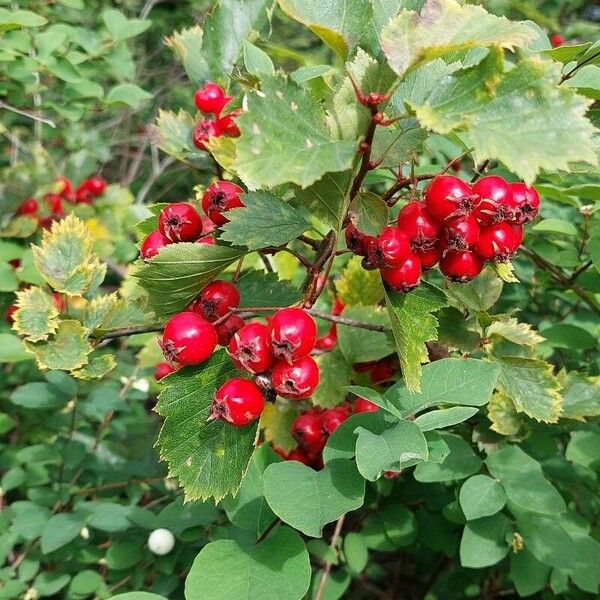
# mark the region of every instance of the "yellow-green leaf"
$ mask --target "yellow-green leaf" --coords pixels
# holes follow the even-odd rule
[[[32,287],[23,290],[17,293],[17,305],[19,309],[13,316],[14,320],[13,329],[30,342],[35,342],[47,340],[49,335],[55,333],[58,326],[58,318],[59,312],[55,304],[51,295],[47,293],[39,287]]]

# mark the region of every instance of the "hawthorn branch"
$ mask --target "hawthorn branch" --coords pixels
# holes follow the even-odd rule
[[[112,331],[102,335],[101,337],[97,338],[97,343],[105,341],[133,335],[146,333],[159,332],[164,329],[164,325],[152,325],[154,326],[136,327],[131,327],[119,329]]]
[[[56,124],[51,120],[47,118],[31,112],[19,109],[0,100],[0,107],[11,112],[15,113],[30,119],[38,123],[42,123],[48,125],[53,128],[56,128]]]
[[[371,160],[372,145],[377,125],[377,123],[373,118],[378,111],[376,106],[370,106],[371,119],[364,139],[361,145],[364,149],[362,156],[359,170],[353,181],[349,195],[350,202],[357,195],[364,180],[369,171],[372,169]]]
[[[326,584],[331,572],[332,565],[331,561],[326,561],[324,569],[315,596],[315,600],[322,600],[322,599]],[[345,514],[343,514],[337,521],[331,540],[330,549],[335,552],[338,539],[341,533],[345,518]]]

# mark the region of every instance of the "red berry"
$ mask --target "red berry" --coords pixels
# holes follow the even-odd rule
[[[315,346],[316,349],[324,351],[328,351],[332,350],[335,346],[337,342],[337,328],[334,323],[326,335],[321,337],[317,339]]]
[[[295,359],[306,356],[314,349],[317,335],[317,327],[311,316],[300,308],[287,308],[277,311],[271,320],[271,342],[274,356],[290,363]]]
[[[166,362],[161,362],[156,365],[154,375],[155,381],[159,381],[168,375],[176,371],[176,367]]]
[[[232,98],[226,95],[224,89],[216,83],[208,82],[205,85],[197,90],[194,95],[194,101],[199,111],[206,113],[220,114],[220,113],[224,107]]]
[[[512,256],[518,245],[518,236],[514,236],[516,232],[512,227],[510,223],[505,222],[501,222],[482,229],[479,240],[475,247],[477,254],[483,259],[487,261],[500,262],[507,262]]]
[[[376,238],[369,244],[368,253],[368,258],[371,263],[378,268],[396,268],[402,266],[408,257],[412,254],[410,243],[408,236],[396,227],[388,226],[383,229],[377,238]]]
[[[439,268],[443,275],[453,281],[462,283],[467,282],[473,279],[482,271],[484,264],[483,260],[474,252],[466,250],[460,251],[449,251],[445,253],[440,262]]]
[[[35,215],[37,212],[39,207],[37,201],[33,198],[28,198],[27,200],[23,201],[20,205],[17,210],[18,214],[23,215]]]
[[[379,406],[376,404],[364,398],[359,397],[355,402],[354,407],[354,412],[357,413],[370,412],[374,412],[379,410]]]
[[[511,228],[513,232],[514,238],[514,246],[513,250],[516,251],[521,244],[523,240],[524,231],[523,230],[523,226],[521,225],[511,223]]]
[[[561,46],[565,43],[565,39],[563,35],[557,33],[550,36],[550,41],[553,48]]]
[[[376,362],[370,371],[370,379],[373,384],[381,384],[389,381],[393,379],[398,369],[398,359],[393,356],[391,357],[387,357]]]
[[[220,137],[221,132],[216,122],[207,119],[203,119],[196,124],[192,134],[192,140],[196,147],[202,150],[206,150],[208,140],[212,137]]]
[[[216,391],[211,408],[211,415],[209,419],[219,418],[228,422],[238,427],[245,426],[259,418],[264,408],[265,400],[261,391],[255,383],[249,380],[241,378],[232,378],[226,382]]]
[[[510,184],[513,196],[513,205],[515,209],[515,221],[519,224],[526,224],[535,219],[539,211],[540,202],[540,198],[535,188],[528,186],[524,183],[519,182]]]
[[[62,196],[69,196],[73,193],[73,189],[71,181],[66,177],[58,177],[55,182],[56,186],[56,193]]]
[[[509,183],[501,177],[497,176],[487,176],[478,180],[473,186],[473,191],[480,199],[480,203],[473,213],[481,225],[489,225],[493,223],[512,218],[514,212],[513,205],[513,194]]]
[[[234,334],[228,346],[228,352],[233,362],[237,368],[246,370],[253,373],[261,373],[268,370],[272,366],[274,359],[271,349],[270,338],[270,331],[269,327],[261,323],[256,322],[245,325]]]
[[[399,292],[406,293],[417,287],[420,283],[421,269],[421,264],[417,256],[413,254],[408,257],[400,267],[389,269],[381,269],[381,276],[384,282],[390,287]]]
[[[166,207],[159,213],[158,224],[160,232],[168,239],[173,242],[183,242],[196,240],[202,233],[202,220],[198,212],[189,203],[174,203]]]
[[[240,111],[234,111],[218,119],[217,120],[217,126],[221,132],[225,135],[232,137],[239,137],[241,134],[240,130],[234,119],[242,112]]]
[[[302,448],[311,452],[318,452],[322,450],[326,442],[326,438],[322,429],[320,416],[312,411],[297,416],[292,425],[291,431],[294,438]]]
[[[5,312],[5,317],[6,321],[10,324],[14,323],[14,315],[18,308],[17,306],[13,304],[8,307]]]
[[[77,188],[75,196],[75,202],[79,204],[91,204],[94,199],[94,195],[89,188],[85,185],[85,181]]]
[[[215,241],[214,235],[205,235],[197,240],[196,239],[196,243],[208,245],[216,245],[216,239]]]
[[[94,196],[98,196],[103,194],[107,186],[107,182],[101,177],[97,176],[93,176],[84,181],[81,187],[85,186]]]
[[[312,462],[311,457],[301,450],[302,449],[297,448],[288,453],[285,458],[289,461],[296,461],[301,463],[307,466],[311,466]]]
[[[437,220],[442,221],[449,217],[454,216],[471,213],[476,206],[478,201],[469,185],[457,177],[446,175],[442,175],[434,178],[425,191],[425,205],[428,210]]]
[[[377,363],[377,361],[371,361],[369,362],[364,362],[354,363],[353,366],[353,370],[358,373],[366,373],[370,371],[374,368]]]
[[[213,183],[206,189],[201,202],[202,208],[211,221],[218,226],[223,225],[229,221],[223,213],[233,208],[243,207],[244,205],[240,198],[240,194],[244,193],[243,188],[229,181],[218,181]]]
[[[159,251],[171,242],[165,237],[162,234],[159,230],[155,230],[149,234],[143,241],[140,248],[140,255],[142,259],[146,260],[151,258],[158,254]]]
[[[198,364],[210,357],[217,344],[217,335],[213,325],[195,313],[188,311],[184,311],[173,316],[166,324],[160,344],[164,355],[169,363],[178,362],[184,365]]]
[[[55,216],[64,216],[63,205],[62,203],[63,201],[62,197],[57,194],[52,193],[48,193],[44,195],[44,199],[51,213]]]
[[[438,263],[441,258],[442,254],[442,250],[439,243],[435,243],[437,244],[428,249],[418,250],[415,251],[415,254],[418,258],[420,260],[422,269],[431,269]]]
[[[436,242],[439,232],[440,226],[438,222],[428,210],[423,202],[417,201],[411,201],[401,209],[397,219],[398,228],[406,234],[411,242],[412,247],[414,250],[431,248]]]
[[[188,309],[199,314],[209,321],[213,322],[228,313],[231,309],[239,307],[240,297],[240,293],[235,285],[225,281],[217,280],[210,283],[202,289],[197,299],[190,305]]]
[[[326,435],[330,435],[349,417],[347,410],[341,407],[326,409],[320,416],[321,426]]]
[[[241,329],[245,324],[244,320],[236,314],[229,317],[229,318],[215,326],[218,339],[218,344],[225,347],[229,345],[235,333]]]
[[[344,303],[337,298],[336,297],[334,304],[332,308],[332,315],[337,316],[341,315],[345,307]]]
[[[290,364],[284,361],[279,361],[275,363],[272,373],[272,385],[276,392],[282,397],[292,399],[305,399],[311,396],[318,385],[319,381],[319,367],[312,357],[305,356],[294,361]]]
[[[465,215],[448,219],[444,224],[443,231],[447,248],[454,250],[462,250],[467,249],[476,244],[479,238],[480,228],[476,218],[472,215]]]

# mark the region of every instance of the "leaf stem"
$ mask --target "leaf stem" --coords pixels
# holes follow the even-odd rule
[[[327,581],[331,573],[332,563],[328,560],[325,565],[315,596],[315,600],[322,600],[323,595]],[[330,549],[335,552],[338,540],[341,533],[345,518],[345,514],[343,514],[337,521],[331,540]]]

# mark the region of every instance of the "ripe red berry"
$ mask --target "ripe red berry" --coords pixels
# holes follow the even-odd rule
[[[286,455],[285,459],[289,461],[296,461],[301,463],[307,466],[311,466],[312,460],[310,456],[300,449],[298,448],[293,450]]]
[[[294,361],[290,364],[284,361],[279,361],[275,363],[272,373],[272,385],[276,392],[282,397],[290,399],[305,399],[311,396],[318,385],[319,381],[319,367],[312,357],[305,356]]]
[[[75,195],[75,202],[79,204],[91,204],[94,199],[94,195],[89,188],[85,184],[85,180],[77,189]]]
[[[95,196],[103,194],[107,186],[107,182],[101,177],[97,176],[94,176],[87,179],[82,183],[82,187],[84,186],[88,190]]]
[[[310,452],[318,452],[322,450],[326,442],[326,437],[322,429],[320,416],[312,411],[298,415],[292,424],[291,431],[294,438],[302,448]]]
[[[350,251],[359,256],[367,256],[368,251],[370,244],[374,242],[375,238],[360,231],[351,221],[345,228],[345,238],[347,247]]]
[[[550,36],[550,38],[551,45],[555,48],[561,46],[565,43],[565,39],[564,36],[558,33],[556,33]]]
[[[321,427],[327,436],[331,435],[349,416],[348,412],[345,408],[339,407],[327,409],[320,415]]]
[[[484,264],[483,260],[473,251],[465,250],[460,251],[449,251],[445,253],[440,262],[439,268],[443,275],[455,282],[464,283],[472,280],[482,271]]]
[[[17,210],[18,214],[23,215],[35,215],[37,212],[39,207],[37,201],[33,198],[28,198],[27,200],[23,201],[20,205]]]
[[[462,216],[452,217],[445,222],[443,229],[446,245],[446,247],[452,250],[462,250],[467,249],[476,244],[479,238],[480,228],[476,218],[472,215],[464,215]]]
[[[171,242],[165,237],[162,234],[159,230],[155,230],[149,234],[143,241],[140,248],[140,255],[142,259],[146,260],[155,256],[159,251]]]
[[[48,208],[53,215],[60,217],[64,216],[63,203],[62,205],[63,199],[60,195],[52,193],[48,193],[44,195],[44,200]]]
[[[216,245],[216,241],[214,235],[205,235],[195,241],[197,242],[196,243],[207,245]]]
[[[169,363],[178,362],[184,365],[198,364],[209,358],[217,345],[217,335],[213,325],[195,313],[188,311],[184,311],[173,316],[166,324],[160,344],[164,355]]]
[[[67,309],[67,303],[63,295],[57,292],[52,292],[52,299],[55,306],[59,313],[64,313]]]
[[[259,418],[265,406],[265,400],[261,391],[255,383],[249,380],[241,378],[232,378],[226,382],[216,391],[211,408],[211,415],[208,419],[214,419],[219,418],[228,422],[238,427],[245,426]]]
[[[73,192],[72,182],[66,177],[58,177],[55,182],[56,188],[56,193],[62,196],[70,196]]]
[[[513,232],[514,240],[514,246],[513,251],[516,251],[522,243],[524,233],[522,225],[510,223]]]
[[[334,323],[327,334],[317,339],[315,346],[316,349],[324,351],[328,351],[332,350],[335,346],[337,342],[337,328]]]
[[[512,218],[514,213],[513,204],[513,194],[509,183],[501,177],[497,176],[487,176],[478,180],[473,186],[473,193],[477,195],[480,199],[480,203],[473,213],[481,225],[487,225]]]
[[[425,191],[425,204],[427,209],[437,220],[442,221],[449,217],[471,213],[478,203],[478,199],[473,193],[472,188],[465,182],[457,177],[446,175],[442,175],[434,178]]]
[[[14,323],[14,315],[18,309],[18,307],[17,306],[13,304],[8,307],[5,312],[5,317],[6,321],[10,324]]]
[[[373,384],[381,384],[392,380],[398,370],[399,365],[397,357],[393,356],[391,357],[387,357],[375,362],[374,366],[370,369],[370,379]]]
[[[229,221],[223,213],[233,208],[243,207],[244,205],[240,198],[240,194],[244,193],[243,188],[229,181],[218,181],[211,184],[206,190],[202,198],[201,204],[205,214],[218,226],[223,225]]]
[[[381,270],[381,276],[384,282],[390,287],[399,292],[406,293],[417,287],[420,283],[421,269],[421,264],[417,256],[413,254],[408,257],[400,267],[390,269],[386,268]]]
[[[225,347],[229,345],[235,333],[241,329],[245,324],[244,320],[236,314],[232,315],[224,321],[215,326],[218,339],[218,344]]]
[[[274,360],[271,348],[270,339],[270,328],[262,323],[254,322],[245,325],[234,334],[228,346],[228,352],[233,362],[237,368],[246,370],[253,373],[261,373],[268,370],[273,364]]]
[[[157,382],[159,381],[168,375],[176,371],[176,367],[166,362],[159,362],[155,368],[154,377]]]
[[[411,242],[411,246],[415,250],[431,248],[436,242],[439,232],[440,227],[439,223],[427,209],[424,203],[419,201],[411,201],[402,208],[399,213],[397,222],[398,228],[406,234]]]
[[[374,412],[379,410],[379,406],[376,404],[364,398],[360,397],[355,401],[354,408],[354,412],[357,413],[370,412]]]
[[[368,259],[376,268],[396,268],[402,266],[408,257],[412,254],[410,243],[408,236],[397,227],[389,226],[383,229],[377,238],[376,238],[369,244],[368,253]]]
[[[220,113],[224,107],[232,98],[226,95],[224,89],[216,83],[208,82],[205,85],[197,90],[194,95],[194,101],[198,110],[204,113],[220,114]]]
[[[196,240],[202,234],[202,220],[198,212],[189,203],[175,203],[163,208],[159,215],[158,222],[160,232],[169,240],[173,242],[183,242]]]
[[[482,229],[479,240],[475,247],[477,254],[483,259],[487,261],[500,262],[507,262],[512,256],[518,246],[518,236],[514,235],[518,232],[512,229],[511,223],[501,222],[489,226]]]
[[[213,322],[228,313],[231,309],[239,307],[240,297],[240,293],[235,285],[226,281],[217,280],[210,283],[202,289],[197,299],[190,305],[188,309],[199,314],[209,321]]]
[[[540,198],[535,188],[526,185],[524,182],[510,183],[510,185],[513,196],[513,205],[515,209],[515,221],[519,224],[526,224],[535,219],[539,211],[540,202]]]
[[[440,244],[436,243],[434,246],[428,249],[418,250],[415,251],[415,254],[418,258],[420,260],[422,269],[431,269],[438,263],[441,258],[442,254],[442,250]]]
[[[341,315],[345,307],[344,303],[338,298],[336,298],[332,308],[332,315],[337,316]]]
[[[220,137],[221,132],[216,122],[208,119],[203,119],[196,124],[192,134],[192,140],[196,147],[202,150],[206,150],[208,140],[212,137]]]
[[[271,343],[274,356],[289,363],[293,360],[308,355],[315,347],[317,332],[316,324],[310,315],[300,308],[287,308],[277,311],[271,320]]]
[[[238,110],[239,111],[234,111],[217,119],[217,126],[221,132],[225,135],[232,137],[239,137],[241,133],[239,128],[234,119],[242,112]]]

